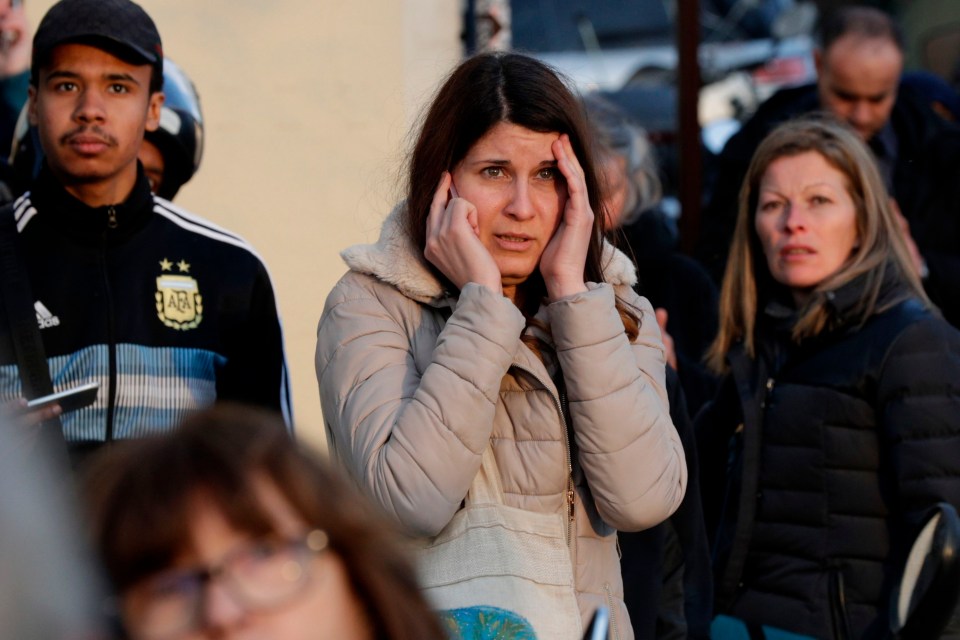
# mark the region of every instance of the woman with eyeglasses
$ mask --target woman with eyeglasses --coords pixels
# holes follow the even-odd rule
[[[195,415],[173,434],[120,443],[92,463],[85,484],[94,541],[117,595],[118,611],[125,630],[133,640],[167,640],[250,637],[278,640],[318,639],[355,640],[420,640],[446,637],[422,598],[393,531],[338,474],[297,448],[278,419],[253,409],[221,406]]]

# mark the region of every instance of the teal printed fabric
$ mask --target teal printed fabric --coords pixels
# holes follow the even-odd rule
[[[711,623],[711,639],[716,640],[815,640],[810,637],[767,626],[762,626],[758,633],[752,633],[745,622],[741,619],[725,615],[718,615]]]
[[[474,606],[440,611],[439,615],[452,640],[538,640],[530,623],[523,617],[514,612],[492,606]]]

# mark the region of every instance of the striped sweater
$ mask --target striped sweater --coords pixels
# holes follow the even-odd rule
[[[45,168],[31,190],[0,211],[0,215],[14,215],[54,389],[59,390],[97,380],[101,387],[95,404],[61,417],[67,442],[100,441],[140,436],[172,427],[189,412],[223,399],[254,403],[281,411],[290,424],[290,404],[280,322],[270,278],[261,259],[243,239],[152,194],[142,173],[125,203],[92,209],[69,195]],[[0,402],[20,396],[19,376],[5,325],[0,327]]]

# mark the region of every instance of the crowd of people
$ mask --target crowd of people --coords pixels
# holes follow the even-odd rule
[[[20,3],[0,0],[0,25],[8,37],[0,56],[0,126],[12,151],[0,179],[0,376],[0,512],[1,606],[0,637],[337,639],[581,638],[586,630],[611,638],[890,638],[904,563],[931,514],[960,508],[960,334],[958,330],[960,128],[935,110],[929,84],[903,82],[903,40],[893,19],[878,9],[848,6],[822,17],[814,84],[775,93],[728,143],[714,166],[698,259],[679,253],[672,219],[663,212],[656,159],[642,129],[608,101],[575,94],[554,70],[523,53],[489,52],[469,56],[446,76],[419,123],[404,174],[403,198],[385,217],[378,241],[343,250],[347,271],[329,293],[319,321],[315,364],[329,453],[319,456],[293,438],[283,339],[272,283],[262,259],[244,239],[170,203],[203,157],[203,119],[195,86],[166,56],[154,20],[132,0],[59,0],[28,37]],[[960,637],[956,592],[945,600],[930,637]]]

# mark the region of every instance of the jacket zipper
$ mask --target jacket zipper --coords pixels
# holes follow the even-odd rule
[[[104,231],[103,238],[101,260],[101,267],[104,284],[105,306],[107,313],[107,338],[109,377],[106,432],[105,438],[108,443],[114,439],[115,406],[117,390],[117,360],[116,351],[114,315],[107,258],[108,254],[108,232]],[[116,209],[111,206],[108,210],[108,218],[107,227],[116,228],[117,224]]]
[[[604,589],[608,606],[611,624],[611,628],[614,640],[619,640],[620,638],[617,622],[617,615],[618,611],[614,607],[614,600],[608,583],[604,583]]]
[[[566,493],[567,515],[567,538],[568,546],[572,545],[573,537],[573,528],[575,520],[575,489],[572,474],[573,474],[571,448],[569,442],[568,425],[566,420],[567,410],[567,402],[565,392],[560,392],[560,416],[563,427],[565,446],[565,458],[567,466],[567,489]]]
[[[568,427],[563,406],[565,402],[565,393],[559,398],[551,393],[561,423],[565,450],[565,460],[567,468],[567,487],[565,495],[567,522],[566,531],[566,541],[568,548],[572,548],[573,534],[573,527],[575,516],[575,493],[573,481],[573,474],[571,448],[569,440]],[[549,388],[536,373],[525,367],[514,364],[516,368],[528,374],[538,382],[549,392]]]
[[[833,629],[833,636],[838,640],[849,640],[851,633],[847,616],[845,590],[842,568],[836,564],[832,564],[829,568],[830,579],[829,586],[831,591],[830,599]]]

